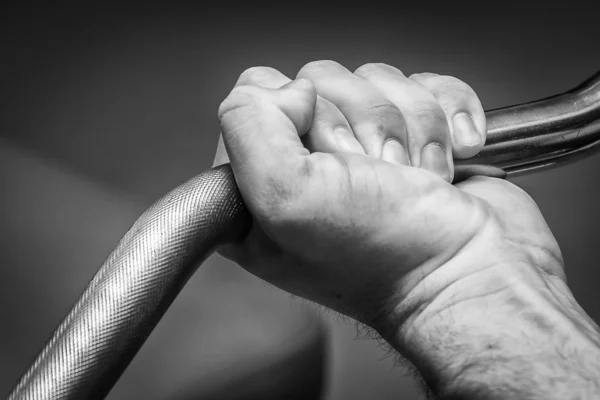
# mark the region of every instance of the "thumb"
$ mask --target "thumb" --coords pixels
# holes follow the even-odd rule
[[[304,158],[309,156],[309,152],[303,145],[299,137],[308,131],[313,119],[316,100],[316,92],[312,84],[307,79],[297,79],[277,89],[271,89],[253,86],[237,86],[222,103],[218,112],[223,141],[242,195],[247,202],[250,194],[276,184],[282,188],[289,184],[304,167]]]
[[[277,90],[274,90],[276,98],[276,103],[284,114],[288,117],[295,127],[300,137],[308,132],[312,124],[317,96],[316,90],[310,81],[305,78],[299,78],[288,83]]]

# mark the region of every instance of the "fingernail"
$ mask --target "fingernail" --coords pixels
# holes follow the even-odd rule
[[[334,138],[337,144],[338,149],[343,152],[354,153],[361,153],[362,148],[352,133],[344,127],[340,126],[335,128],[333,132]]]
[[[410,165],[409,159],[406,151],[402,145],[396,140],[389,140],[384,143],[381,156],[382,160],[390,162],[394,164],[401,165]]]
[[[435,143],[431,143],[423,149],[421,157],[421,167],[441,177],[447,181],[450,181],[450,170],[447,162],[445,150],[441,144]]]
[[[459,113],[453,117],[454,137],[455,143],[460,145],[467,146],[474,146],[480,144],[482,140],[482,138],[475,126],[474,122],[472,118],[469,114],[465,113]]]

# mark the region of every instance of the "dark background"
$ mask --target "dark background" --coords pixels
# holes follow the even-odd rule
[[[368,62],[387,62],[408,74],[426,71],[453,75],[469,83],[479,95],[486,110],[532,100],[566,91],[600,69],[600,25],[592,2],[569,2],[557,6],[547,2],[538,8],[524,3],[481,2],[477,5],[400,4],[387,8],[367,3],[359,8],[292,3],[276,6],[199,5],[195,7],[121,7],[99,9],[67,7],[14,7],[2,11],[1,45],[0,128],[0,263],[0,393],[7,392],[95,271],[137,216],[164,193],[211,165],[219,133],[216,110],[244,68],[260,65],[275,67],[291,77],[308,61],[331,58],[352,69]],[[270,314],[297,321],[289,316],[305,313],[310,307],[258,281],[219,257],[212,257],[186,289],[143,351],[144,362],[138,362],[115,390],[114,398],[160,398],[165,388],[199,376],[203,371],[179,371],[174,359],[220,356],[224,366],[241,353],[263,355],[272,345],[264,322]],[[580,303],[596,321],[600,320],[598,249],[600,233],[599,155],[573,165],[516,179],[537,201],[563,250],[570,285]],[[323,317],[330,329],[327,399],[383,399],[414,398],[418,392],[412,380],[399,372],[375,341],[357,340],[353,324],[326,313]],[[241,330],[254,333],[251,349],[223,334]],[[204,317],[217,318],[226,313],[231,316],[213,331],[199,330]],[[179,353],[162,359],[160,349],[173,342],[185,343]],[[221,348],[202,349],[201,335],[221,338]],[[238,301],[266,318],[251,318],[234,303]],[[186,322],[169,330],[169,320]]]

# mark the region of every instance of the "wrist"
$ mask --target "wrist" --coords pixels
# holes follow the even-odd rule
[[[594,384],[593,374],[600,369],[600,346],[597,327],[577,305],[561,279],[550,279],[535,266],[527,263],[515,262],[508,264],[497,264],[467,276],[449,285],[426,304],[422,304],[396,331],[391,343],[420,371],[430,388],[442,398],[528,398],[529,392],[536,398],[567,398],[574,385],[584,390]],[[588,390],[600,390],[596,387]]]

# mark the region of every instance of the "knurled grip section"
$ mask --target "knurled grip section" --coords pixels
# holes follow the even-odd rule
[[[106,396],[194,271],[219,245],[234,241],[246,233],[251,223],[236,185],[230,165],[226,164],[201,174],[173,190],[148,209],[132,226],[89,284],[84,293],[57,329],[28,371],[23,376],[8,399],[98,399]]]

